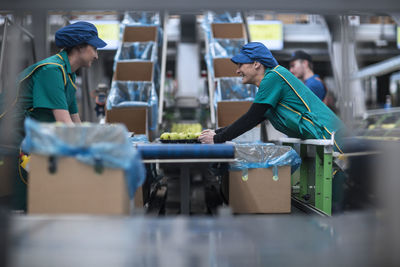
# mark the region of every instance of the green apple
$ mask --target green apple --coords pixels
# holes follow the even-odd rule
[[[196,134],[192,132],[190,133],[188,133],[188,139],[197,139]]]
[[[178,133],[174,132],[170,133],[170,140],[176,140],[180,139],[180,137]]]
[[[160,139],[163,140],[170,140],[170,133],[166,132],[165,131],[162,135],[161,133]]]
[[[179,134],[179,139],[182,140],[186,139],[186,134],[182,132],[180,133]]]

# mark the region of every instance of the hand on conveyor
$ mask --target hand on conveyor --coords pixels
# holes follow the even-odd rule
[[[213,144],[214,143],[214,139],[213,139],[215,134],[216,134],[214,130],[208,129],[203,131],[202,130],[200,137],[198,138],[201,143],[209,144]]]

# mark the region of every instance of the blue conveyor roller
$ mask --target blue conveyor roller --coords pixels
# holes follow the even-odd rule
[[[137,147],[138,150],[141,154],[143,159],[181,159],[206,158],[210,159],[215,158],[234,158],[234,144],[138,144]]]

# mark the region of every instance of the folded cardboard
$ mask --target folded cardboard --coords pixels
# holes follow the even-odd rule
[[[30,165],[28,191],[28,213],[33,214],[110,214],[120,215],[129,214],[130,208],[130,203],[123,169],[116,169],[104,168],[100,174],[95,171],[93,166],[82,163],[71,157],[56,157],[54,164],[50,164],[48,156],[37,155],[33,154],[30,160]],[[50,172],[49,166],[54,166],[54,173]]]
[[[228,193],[229,205],[232,209],[234,213],[291,213],[291,189],[290,185],[291,179],[290,166],[282,166],[278,168],[278,176],[274,178],[272,168],[247,169],[245,172],[241,171],[230,171],[229,176]]]
[[[219,101],[221,102],[217,102],[217,117],[218,127],[225,127],[230,125],[248,111],[252,103],[251,101]]]
[[[239,39],[246,39],[246,34],[245,30],[244,25],[243,23],[213,23],[212,25],[211,23],[213,37],[216,38]]]
[[[124,29],[122,41],[125,42],[142,42],[157,41],[157,27],[155,26],[126,26]]]
[[[153,77],[153,63],[149,61],[117,61],[116,68],[114,74],[113,80],[122,81],[147,81],[151,82]]]
[[[236,74],[237,68],[237,66],[229,59],[231,58],[214,58],[213,60],[214,72],[215,78],[228,77],[239,77],[237,73]]]
[[[106,122],[111,123],[123,123],[127,128],[129,132],[133,132],[136,134],[143,134],[148,135],[148,106],[134,106],[132,107],[128,107],[114,108],[110,110],[106,110]]]

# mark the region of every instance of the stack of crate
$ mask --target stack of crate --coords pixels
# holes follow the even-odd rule
[[[240,49],[247,41],[246,28],[240,13],[232,14],[228,12],[218,14],[211,12],[206,12],[204,19],[204,27],[207,52],[206,56],[209,78],[210,97],[211,115],[214,114],[213,110],[215,107],[215,121],[217,128],[224,127],[229,125],[241,116],[248,110],[254,99],[257,88],[253,85],[243,85],[240,78],[236,72],[237,66],[229,59],[239,53]],[[237,140],[239,141],[256,141],[260,139],[260,130],[257,126],[255,129],[246,133]]]
[[[107,101],[106,122],[113,123],[122,123],[126,125],[129,131],[138,134],[144,134],[151,140],[156,131],[157,123],[158,98],[157,94],[159,83],[158,49],[160,26],[158,13],[144,12],[126,12],[123,20],[121,24],[120,44],[115,57],[114,68],[114,73],[110,93]]]

